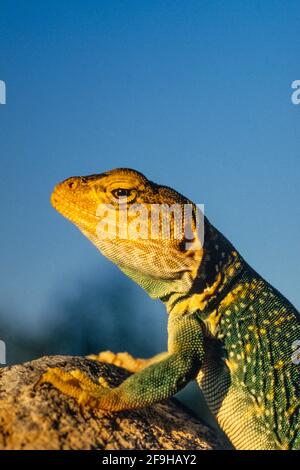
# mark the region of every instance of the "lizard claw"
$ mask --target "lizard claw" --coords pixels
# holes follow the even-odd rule
[[[85,373],[78,369],[68,371],[58,368],[49,368],[39,379],[34,386],[34,390],[44,383],[49,383],[66,395],[73,398],[79,403],[81,415],[85,418],[83,412],[84,406],[89,406],[92,408],[97,408],[99,400],[103,393],[103,390],[110,387],[104,378],[100,377],[99,384],[94,383]]]
[[[130,372],[134,373],[144,368],[147,364],[147,359],[137,358],[133,357],[133,356],[126,352],[113,353],[113,352],[108,350],[98,353],[100,354],[94,354],[87,356],[89,359],[115,365],[124,368]]]

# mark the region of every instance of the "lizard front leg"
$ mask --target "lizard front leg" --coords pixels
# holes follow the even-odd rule
[[[105,381],[100,378],[99,385],[95,383],[79,370],[67,372],[57,368],[49,369],[41,378],[39,383],[47,382],[52,384],[62,392],[74,398],[82,405],[88,405],[93,408],[97,408],[112,411],[141,408],[166,399],[172,396],[190,381],[195,378],[200,368],[204,354],[202,329],[197,319],[193,316],[188,316],[169,321],[169,351],[162,359],[134,374],[125,380],[122,384],[115,388],[109,388]]]

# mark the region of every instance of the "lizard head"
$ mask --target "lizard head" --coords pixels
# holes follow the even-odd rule
[[[192,202],[171,188],[153,183],[140,173],[134,170],[121,168],[100,174],[81,177],[71,177],[56,186],[51,197],[52,205],[65,217],[75,224],[92,243],[124,272],[147,291],[152,298],[164,297],[172,292],[187,292],[191,286],[202,258],[202,247],[197,228],[198,217],[197,208]]]

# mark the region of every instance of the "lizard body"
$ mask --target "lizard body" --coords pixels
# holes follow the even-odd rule
[[[52,196],[52,205],[63,215],[70,220],[95,244],[100,251],[143,288],[153,298],[159,298],[165,303],[168,314],[168,351],[153,358],[116,388],[109,388],[102,378],[97,385],[78,370],[67,372],[60,369],[50,369],[40,378],[40,383],[49,382],[65,393],[77,399],[80,404],[114,411],[143,407],[170,397],[195,378],[203,392],[209,407],[227,436],[237,449],[300,449],[300,368],[292,360],[293,342],[300,339],[300,326],[298,312],[282,295],[251,268],[226,238],[204,217],[201,222],[204,229],[204,239],[200,240],[196,225],[196,205],[173,189],[155,184],[135,170],[117,169],[106,173],[84,177],[72,177],[57,185]],[[175,237],[178,226],[182,228],[185,223],[177,213],[171,214],[169,237],[162,236],[160,229],[154,238],[149,226],[149,214],[139,219],[134,209],[137,203],[147,208],[153,205],[167,207],[192,205],[192,216],[189,222],[189,245],[185,233]],[[161,230],[164,218],[161,214],[156,221]],[[130,224],[137,230],[124,235]],[[125,222],[122,217],[125,212],[129,215]],[[141,237],[141,227],[146,235]]]

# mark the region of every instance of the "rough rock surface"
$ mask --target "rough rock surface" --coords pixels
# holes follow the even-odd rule
[[[35,391],[33,387],[42,373],[49,367],[61,366],[67,370],[78,368],[89,375],[95,382],[101,374],[113,386],[118,385],[129,373],[116,366],[90,360],[82,357],[52,356],[13,366],[0,369],[0,449],[107,449],[145,449],[149,450],[170,449],[195,449],[206,450],[227,448],[227,445],[219,435],[192,416],[174,399],[139,410],[114,413],[85,409],[83,417],[77,404],[74,400],[63,395],[50,385],[44,384]]]

